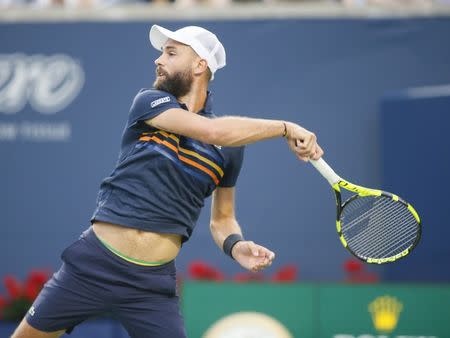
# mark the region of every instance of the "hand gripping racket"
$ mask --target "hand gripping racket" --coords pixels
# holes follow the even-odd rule
[[[339,177],[329,165],[322,158],[316,161],[310,159],[311,163],[331,185],[335,193],[337,208],[336,226],[342,244],[356,257],[368,263],[380,264],[393,262],[408,255],[419,242],[421,235],[421,222],[418,214],[412,206],[397,196],[388,192],[367,188],[353,184]],[[342,203],[341,188],[357,194],[355,194]]]

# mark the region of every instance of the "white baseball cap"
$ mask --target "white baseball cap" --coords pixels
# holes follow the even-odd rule
[[[195,26],[188,26],[175,31],[174,32],[157,25],[153,25],[150,30],[149,37],[151,43],[153,47],[162,52],[165,43],[170,39],[190,46],[201,58],[206,60],[209,68],[212,74],[212,80],[216,71],[222,68],[226,65],[226,55],[224,47],[215,34],[201,27]]]

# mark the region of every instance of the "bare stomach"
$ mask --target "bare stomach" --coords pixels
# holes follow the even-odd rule
[[[110,246],[124,255],[137,260],[152,262],[171,261],[177,256],[181,246],[181,236],[174,234],[167,234],[151,232],[126,227],[108,223],[98,222],[93,223],[93,229],[98,238]]]

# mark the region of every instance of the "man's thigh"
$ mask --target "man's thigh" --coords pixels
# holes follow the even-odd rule
[[[12,338],[57,338],[61,336],[61,335],[65,333],[65,330],[62,330],[54,332],[48,332],[37,330],[27,323],[26,319],[24,318],[11,337]]]
[[[105,305],[103,300],[97,295],[93,294],[86,285],[67,271],[64,264],[59,271],[47,282],[36,299],[26,315],[25,319],[28,324],[35,329],[43,332],[70,331],[77,325],[87,319],[101,314],[105,312]]]
[[[172,297],[149,297],[138,302],[123,303],[114,311],[118,319],[126,329],[132,338],[152,337],[153,338],[187,338],[184,326],[184,322],[180,311],[178,297],[174,296]]]
[[[98,268],[99,262],[92,263],[92,257],[95,257],[97,253],[84,239],[80,238],[63,251],[62,257],[64,262],[61,267],[44,286],[26,316],[27,323],[32,327],[40,331],[47,332],[54,332],[65,330],[69,332],[78,324],[89,318],[100,315],[108,311],[106,299],[109,294],[107,293],[108,286],[95,281],[95,272]]]

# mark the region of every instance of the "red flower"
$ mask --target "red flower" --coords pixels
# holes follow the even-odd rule
[[[25,296],[30,302],[34,301],[42,288],[42,286],[32,283],[27,283],[25,286],[25,291],[24,289]]]
[[[280,268],[272,277],[272,281],[275,282],[292,282],[296,280],[297,280],[298,270],[297,266],[291,264]]]
[[[347,273],[353,273],[360,272],[362,271],[364,267],[361,261],[354,259],[347,259],[344,264],[344,268]]]
[[[5,307],[7,303],[6,299],[2,296],[0,294],[0,321],[2,318],[3,310]]]
[[[5,297],[0,295],[0,308],[4,306],[6,304],[6,300]]]
[[[4,284],[10,298],[14,300],[18,298],[23,295],[23,291],[22,287],[20,283],[15,277],[11,275],[8,275],[4,277]]]
[[[1,310],[7,303],[6,299],[4,299],[6,298],[0,295],[0,312]]]
[[[42,270],[32,270],[29,274],[27,279],[27,283],[33,283],[37,285],[44,285],[45,283],[49,278],[49,272]]]
[[[49,273],[42,271],[34,270],[29,274],[25,284],[24,291],[26,298],[30,300],[30,301],[34,301],[45,283],[48,279],[49,277]]]
[[[343,266],[347,275],[345,281],[348,283],[376,283],[380,280],[378,274],[371,272],[365,270],[365,266],[361,261],[351,258],[345,261]]]
[[[4,277],[4,284],[7,291],[7,295],[0,295],[0,319],[8,321],[18,321],[22,319],[35,299],[50,275],[50,271],[42,270],[41,271],[35,270],[30,272],[24,286],[12,275],[8,275]]]
[[[200,261],[195,261],[190,264],[189,269],[189,274],[192,279],[203,280],[209,280],[220,281],[224,280],[224,277],[222,273],[217,269],[212,266],[211,266],[204,262]]]

